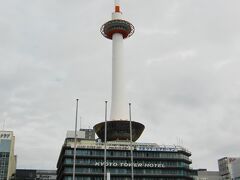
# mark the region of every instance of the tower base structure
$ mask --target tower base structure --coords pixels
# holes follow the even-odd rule
[[[107,141],[130,140],[130,121],[126,120],[113,120],[111,121],[107,121]],[[141,135],[145,127],[144,125],[138,122],[132,121],[132,141],[135,142]],[[94,126],[94,130],[99,138],[103,141],[104,141],[105,123],[106,122],[102,122],[100,123],[99,123]]]

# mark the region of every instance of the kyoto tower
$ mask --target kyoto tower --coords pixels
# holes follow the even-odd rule
[[[119,1],[115,0],[115,8],[112,14],[112,19],[104,24],[101,28],[101,32],[104,37],[112,41],[112,89],[111,112],[110,119],[107,123],[107,141],[126,140],[130,140],[130,125],[128,109],[128,105],[126,97],[125,86],[125,80],[123,50],[123,40],[134,34],[134,26],[129,22],[123,19]],[[132,124],[132,141],[136,141],[140,136],[145,128],[144,125],[138,122],[132,121],[131,126]],[[102,122],[95,125],[94,129],[99,138],[103,141],[104,140],[105,122]]]

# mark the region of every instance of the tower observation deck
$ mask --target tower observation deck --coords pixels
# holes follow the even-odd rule
[[[133,35],[135,30],[133,25],[129,21],[123,20],[119,2],[115,1],[115,10],[112,14],[112,20],[109,21],[102,25],[101,30],[102,35],[108,39],[112,40],[112,91],[111,112],[110,119],[107,123],[107,141],[124,140],[130,140],[130,126],[128,110],[128,104],[126,99],[125,84],[125,80],[123,50],[123,40]],[[145,128],[144,125],[138,122],[132,121],[132,140],[135,141],[139,138]],[[105,122],[102,122],[95,125],[94,129],[96,133],[101,140],[104,140]]]

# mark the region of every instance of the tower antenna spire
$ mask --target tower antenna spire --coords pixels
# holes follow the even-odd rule
[[[4,119],[3,122],[3,132],[5,129],[6,123],[6,119]]]
[[[115,12],[120,12],[120,0],[115,0],[114,3],[115,8]]]

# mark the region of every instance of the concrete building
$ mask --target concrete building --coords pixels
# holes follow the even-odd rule
[[[15,174],[12,176],[11,180],[56,180],[56,170],[43,170],[27,169],[17,169]]]
[[[199,180],[222,180],[222,178],[219,173],[219,171],[207,171],[207,169],[199,169],[197,170],[196,171],[196,175],[194,179]]]
[[[232,172],[233,180],[240,180],[240,158],[238,158],[233,161],[232,162]]]
[[[15,136],[14,136],[12,131],[0,131],[0,180],[9,180],[13,173],[14,175],[16,168],[16,157],[14,154]]]
[[[57,175],[56,174],[56,170],[36,170],[36,180],[56,180]]]
[[[190,168],[191,160],[190,158],[191,154],[188,150],[180,146],[176,146],[158,145],[154,143],[141,143],[133,142],[132,146],[133,150],[133,164],[134,180],[174,180],[193,179],[194,171]],[[75,179],[80,180],[104,180],[104,152],[105,144],[98,139],[89,138],[82,132],[78,132],[76,155],[76,174]],[[107,159],[106,164],[107,170],[110,174],[111,180],[131,180],[131,146],[129,141],[108,141],[106,145],[107,153]],[[57,180],[72,180],[73,178],[74,135],[68,132],[57,163]]]
[[[220,175],[221,175],[223,180],[232,180],[239,179],[240,175],[240,158],[238,157],[226,157],[222,158],[218,160],[218,164]]]

